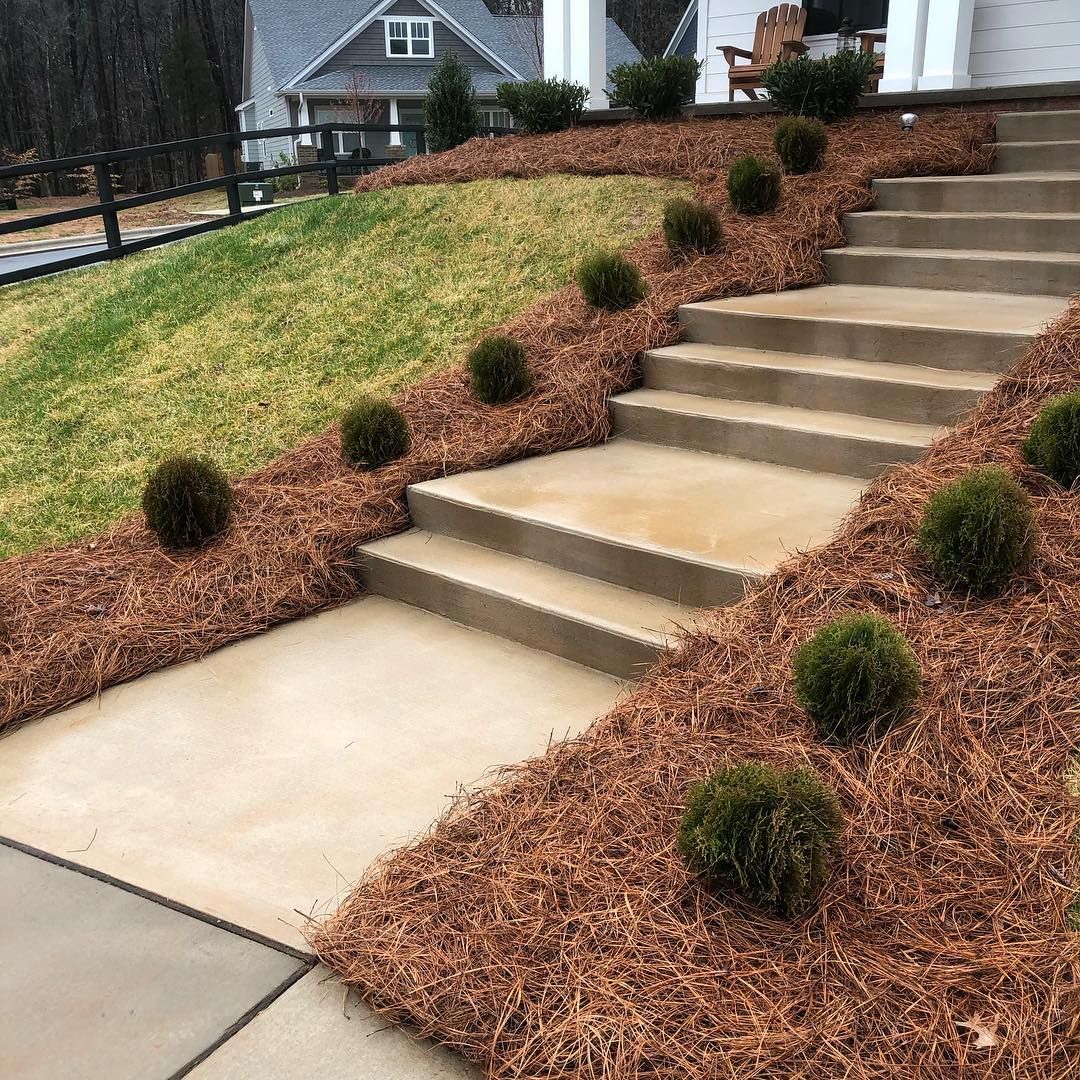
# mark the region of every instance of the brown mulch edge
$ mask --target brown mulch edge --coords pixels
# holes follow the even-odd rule
[[[892,470],[872,484],[831,543],[790,560],[734,607],[715,611],[624,700],[580,737],[492,777],[486,786],[463,793],[425,838],[376,862],[335,915],[308,928],[317,955],[384,1015],[461,1052],[499,1077],[535,1080],[883,1078],[1044,1080],[1080,1076],[1080,940],[1067,921],[1077,875],[1080,808],[1062,784],[1080,738],[1080,498],[1027,467],[1018,448],[1046,397],[1076,388],[1080,376],[1080,297],[966,420],[915,464]],[[848,820],[838,864],[815,909],[793,922],[763,915],[732,895],[710,892],[686,870],[674,840],[688,786],[718,767],[749,759],[813,766],[837,789]],[[904,631],[922,666],[922,695],[914,715],[874,746],[847,749],[823,745],[792,697],[791,652],[823,623],[844,611],[883,612]],[[995,600],[950,595],[933,579],[915,552],[914,535],[929,494],[973,464],[1000,463],[1016,475],[1035,501],[1040,537],[1036,564]]]
[[[647,299],[626,313],[595,313],[571,285],[502,327],[527,345],[537,389],[523,401],[492,409],[471,400],[462,367],[454,367],[405,390],[398,398],[413,428],[413,446],[407,458],[371,473],[356,472],[342,464],[333,427],[236,483],[236,507],[227,533],[192,555],[161,551],[138,514],[86,542],[0,561],[0,732],[131,678],[206,654],[217,647],[355,597],[358,591],[350,556],[356,545],[407,525],[403,494],[408,483],[600,441],[609,433],[606,397],[632,383],[641,351],[676,341],[678,305],[706,298],[768,291],[823,281],[820,250],[842,243],[841,216],[870,205],[872,177],[984,171],[992,113],[945,110],[925,116],[916,133],[902,137],[891,115],[862,116],[831,128],[826,168],[819,174],[786,179],[782,204],[774,215],[754,219],[730,214],[724,189],[725,164],[742,152],[769,153],[775,117],[739,117],[573,130],[548,136],[473,141],[451,152],[405,163],[374,175],[371,182],[440,182],[560,171],[588,175],[611,172],[690,178],[700,197],[722,211],[729,244],[726,253],[673,266],[658,235],[632,249],[652,291]]]

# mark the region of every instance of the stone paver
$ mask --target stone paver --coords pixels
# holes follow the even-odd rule
[[[208,1048],[248,1011],[306,966],[295,958],[80,873],[5,846],[0,848],[0,1077],[19,1080],[164,1080]]]
[[[482,1071],[445,1049],[426,1041],[417,1041],[368,1010],[351,992],[346,999],[341,984],[322,967],[311,971],[190,1073],[190,1080],[378,1080],[479,1080]]]
[[[380,851],[423,832],[460,784],[478,780],[488,768],[543,752],[550,738],[578,732],[610,707],[621,685],[608,676],[383,598],[368,598],[217,651],[201,661],[146,677],[20,730],[4,741],[0,758],[0,834],[59,856],[80,848],[79,863],[300,948],[300,914],[330,908]]]

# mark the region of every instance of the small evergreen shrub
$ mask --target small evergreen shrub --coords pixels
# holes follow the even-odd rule
[[[370,469],[380,466],[401,457],[408,452],[411,440],[408,424],[402,412],[386,398],[366,397],[361,399],[346,412],[341,421],[341,445],[343,457],[351,464]]]
[[[1064,487],[1071,488],[1080,476],[1080,391],[1075,391],[1051,399],[1041,410],[1022,446],[1023,456],[1032,466],[1051,477]]]
[[[519,128],[530,134],[540,134],[565,130],[575,125],[583,115],[588,97],[588,89],[579,84],[552,77],[521,82],[504,82],[497,85],[496,94],[498,103],[511,114]]]
[[[150,473],[142,495],[142,507],[148,525],[164,548],[179,549],[196,547],[224,530],[233,500],[232,490],[224,473],[208,458],[185,455],[177,455],[164,460]]]
[[[875,62],[875,54],[862,50],[846,50],[821,59],[812,59],[805,54],[792,59],[780,61],[765,70],[761,79],[770,99],[781,112],[790,115],[807,115],[827,123],[854,115],[860,97],[866,90]]]
[[[693,253],[702,254],[714,254],[723,248],[723,236],[720,221],[715,212],[701,202],[685,199],[675,199],[668,202],[664,207],[663,229],[666,242],[673,255],[682,256]]]
[[[822,122],[807,118],[790,116],[780,121],[774,134],[774,146],[785,172],[792,174],[804,174],[820,170],[828,140],[826,129]]]
[[[627,107],[644,119],[655,120],[671,119],[680,115],[683,105],[693,101],[701,65],[695,58],[677,55],[657,57],[633,63],[619,64],[608,75],[613,88],[608,94],[611,107]]]
[[[919,694],[919,665],[905,638],[886,618],[873,614],[855,614],[841,617],[822,628],[795,652],[794,667],[796,698],[817,725],[824,739],[847,743],[884,734],[891,725],[905,716]]]
[[[692,869],[714,885],[734,887],[753,904],[782,915],[796,915],[807,907],[828,876],[830,855],[843,829],[843,818],[836,796],[811,768],[776,768],[762,763],[745,763],[720,770],[691,789],[678,836],[678,847]]]
[[[752,155],[746,155],[733,161],[728,171],[727,188],[733,208],[741,214],[758,215],[772,212],[778,204],[781,191],[781,175],[779,169],[772,161]]]
[[[996,466],[974,467],[956,480],[935,492],[928,503],[918,536],[918,546],[939,578],[950,587],[963,588],[973,593],[987,595],[1000,591],[1014,574],[1025,570],[1033,561],[1037,538],[1033,509],[1027,496],[1006,470]]]
[[[480,124],[480,116],[469,70],[453,50],[447,50],[435,67],[428,84],[428,89],[424,104],[425,114],[426,141],[428,149],[435,152],[451,149],[477,135]]]
[[[491,405],[503,404],[528,392],[532,385],[532,377],[527,364],[526,351],[520,342],[508,337],[495,335],[482,339],[469,354],[468,367],[472,392],[483,403]]]
[[[615,311],[628,308],[647,296],[648,288],[636,265],[620,253],[599,252],[583,260],[577,271],[577,281],[586,299],[592,306]]]

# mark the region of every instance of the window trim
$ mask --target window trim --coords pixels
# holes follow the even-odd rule
[[[390,58],[404,59],[409,58],[434,59],[435,54],[434,43],[434,27],[435,19],[430,17],[396,16],[387,15],[383,18],[386,56]],[[405,23],[408,28],[408,36],[404,39],[396,36],[393,40],[398,41],[405,40],[407,48],[406,53],[396,52],[391,52],[391,43],[390,26],[397,23]],[[413,44],[414,40],[426,40],[430,47],[428,52],[413,52]],[[414,37],[413,27],[418,24],[425,24],[428,29],[427,38]]]

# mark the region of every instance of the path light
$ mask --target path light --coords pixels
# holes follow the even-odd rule
[[[901,130],[906,133],[913,131],[919,121],[919,115],[909,112],[901,114],[899,121]]]

